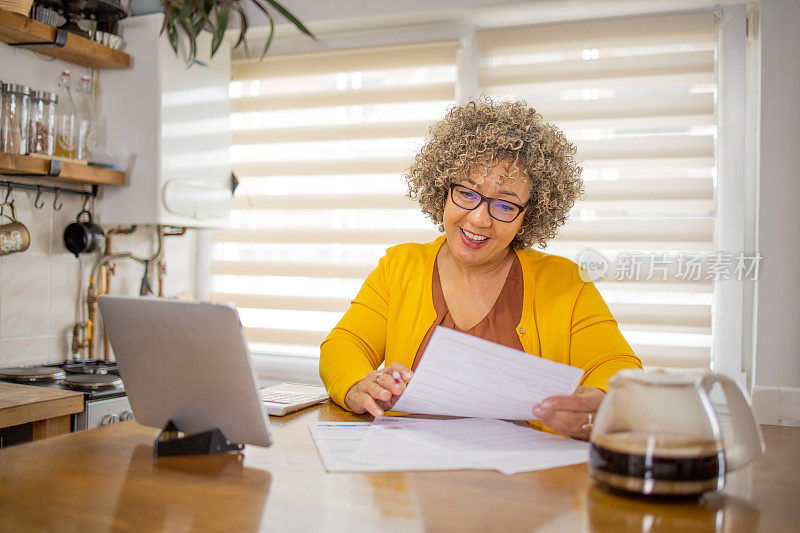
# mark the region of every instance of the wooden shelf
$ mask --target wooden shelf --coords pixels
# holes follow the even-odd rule
[[[10,44],[38,43],[42,46],[30,46],[29,48],[39,53],[53,57],[89,68],[128,68],[130,64],[130,56],[124,52],[118,51],[79,35],[68,32],[66,43],[63,47],[52,46],[56,38],[57,28],[37,21],[16,13],[0,9],[0,41]]]
[[[61,160],[61,168],[58,175],[50,175],[51,159],[46,157],[19,155],[0,152],[0,174],[11,175],[21,175],[45,179],[65,183],[100,185],[125,185],[125,173],[112,169],[90,166],[77,161]]]

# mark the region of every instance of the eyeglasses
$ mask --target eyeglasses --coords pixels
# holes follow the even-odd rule
[[[473,210],[480,206],[481,203],[486,202],[488,206],[489,215],[496,220],[507,223],[512,222],[524,211],[526,205],[521,205],[505,200],[486,197],[474,190],[468,187],[459,184],[451,183],[450,186],[451,198],[454,204],[462,209]]]

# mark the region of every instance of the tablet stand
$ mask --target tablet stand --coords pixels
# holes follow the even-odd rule
[[[177,428],[171,419],[169,420],[154,442],[153,453],[155,457],[190,455],[206,455],[242,451],[245,445],[229,442],[219,428],[187,436]]]

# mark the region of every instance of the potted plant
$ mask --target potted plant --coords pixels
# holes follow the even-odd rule
[[[204,30],[212,33],[210,56],[213,57],[220,45],[231,21],[239,18],[239,36],[233,48],[244,45],[247,52],[245,37],[248,28],[248,20],[242,5],[250,1],[268,18],[270,29],[261,54],[262,59],[271,45],[275,27],[275,13],[277,12],[288,20],[300,31],[313,39],[314,35],[304,24],[276,0],[162,0],[164,11],[164,21],[161,32],[166,32],[170,44],[177,56],[181,40],[186,43],[187,64],[193,63],[197,55],[197,35]]]

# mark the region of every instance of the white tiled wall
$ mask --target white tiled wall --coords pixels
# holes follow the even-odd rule
[[[78,275],[82,266],[87,267],[90,261],[77,259],[66,251],[60,238],[67,221],[75,216],[82,206],[82,197],[60,196],[61,211],[54,211],[52,194],[42,194],[45,205],[40,211],[34,208],[35,193],[15,189],[12,194],[17,218],[30,231],[30,244],[28,250],[0,257],[0,366],[16,366],[63,360],[67,355],[72,324],[76,321]],[[4,187],[0,192],[5,195]]]
[[[79,260],[64,248],[62,237],[64,228],[75,219],[83,204],[82,196],[60,195],[61,211],[53,210],[53,193],[43,193],[44,207],[39,210],[34,208],[35,193],[17,189],[12,192],[17,219],[27,227],[31,236],[30,247],[25,251],[0,257],[0,367],[31,365],[63,361],[70,356],[72,328],[79,318],[86,295],[86,286],[90,270],[98,254],[81,255]],[[183,237],[171,237],[166,240],[166,258],[168,266],[166,294],[172,296],[194,292],[194,267],[193,234]],[[141,226],[131,235],[114,237],[115,252],[131,251],[140,256],[151,256],[155,250],[155,235],[153,227]],[[120,259],[116,264],[116,274],[112,280],[112,294],[138,294],[143,269],[140,263]],[[156,290],[155,266],[152,265],[151,287]],[[0,187],[0,201],[7,190]],[[14,179],[0,175],[0,180]]]

